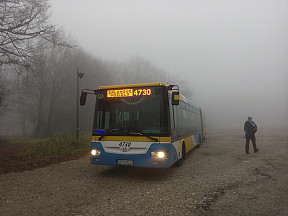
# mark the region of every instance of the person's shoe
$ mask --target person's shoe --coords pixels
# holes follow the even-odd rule
[[[257,150],[253,152],[255,153],[259,152],[259,149],[255,149]]]

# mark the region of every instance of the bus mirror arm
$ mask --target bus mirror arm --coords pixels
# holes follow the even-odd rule
[[[86,102],[87,94],[92,94],[96,95],[96,90],[88,89],[83,89],[81,93],[80,100],[80,105],[83,106],[87,103]]]

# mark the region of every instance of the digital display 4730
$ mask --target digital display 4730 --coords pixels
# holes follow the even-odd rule
[[[150,88],[140,89],[139,88],[135,89],[129,88],[131,89],[117,89],[107,90],[107,98],[111,98],[126,97],[146,96],[150,96],[152,93],[151,89]]]

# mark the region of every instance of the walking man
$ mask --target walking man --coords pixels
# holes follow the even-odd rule
[[[254,150],[254,154],[255,153],[259,151],[256,146],[256,139],[255,134],[257,130],[257,126],[253,120],[252,122],[252,117],[248,117],[248,121],[245,122],[244,127],[245,134],[246,140],[246,147],[245,145],[246,154],[249,154],[249,144],[251,139],[252,141],[253,146]]]

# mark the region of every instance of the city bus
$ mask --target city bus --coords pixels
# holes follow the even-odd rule
[[[92,94],[96,96],[96,100],[91,145],[91,163],[97,165],[133,166],[140,167],[167,168],[174,164],[181,165],[187,153],[197,146],[199,147],[201,143],[205,138],[205,130],[202,110],[181,94],[177,85],[168,85],[164,83],[145,83],[143,84],[117,85],[111,86],[102,86],[95,90],[87,89],[83,89],[80,98],[80,105],[85,106],[87,94]]]

